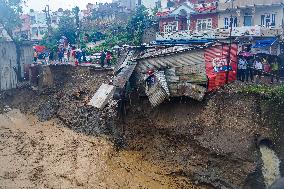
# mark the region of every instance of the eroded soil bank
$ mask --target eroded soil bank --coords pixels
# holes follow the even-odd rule
[[[115,151],[112,145],[107,138],[89,136],[75,132],[63,126],[55,119],[44,122],[39,122],[35,116],[22,114],[19,110],[13,110],[0,115],[0,159],[1,163],[0,168],[0,188],[118,188],[193,188],[195,189],[203,187],[195,187],[185,178],[165,175],[166,171],[158,166],[151,164],[150,162],[144,161],[140,153],[128,151]]]
[[[134,97],[131,102],[124,124],[125,130],[125,139],[128,149],[141,151],[144,155],[144,158],[169,170],[172,175],[186,176],[197,183],[207,184],[212,187],[219,188],[249,188],[258,189],[265,188],[261,171],[261,162],[259,149],[257,145],[257,139],[260,137],[269,138],[273,143],[274,148],[277,152],[280,159],[283,159],[283,128],[284,120],[283,116],[284,112],[283,99],[271,99],[264,96],[239,92],[241,87],[238,82],[214,94],[210,94],[204,102],[198,102],[187,99],[173,99],[152,110],[147,99],[142,99],[138,100]]]
[[[264,187],[260,170],[260,153],[256,145],[256,137],[263,136],[270,138],[275,144],[277,152],[282,159],[284,138],[281,133],[283,121],[283,111],[277,102],[272,102],[258,95],[240,93],[235,89],[227,88],[209,96],[202,103],[186,99],[172,99],[157,108],[152,109],[147,99],[139,99],[137,94],[133,93],[126,106],[126,114],[123,120],[118,121],[115,102],[111,102],[102,112],[86,105],[88,101],[102,83],[109,83],[112,78],[112,73],[106,72],[95,72],[83,68],[79,69],[65,66],[60,68],[56,67],[51,67],[55,82],[54,87],[40,91],[33,91],[29,89],[19,89],[1,94],[2,114],[0,143],[1,147],[0,156],[2,161],[7,163],[1,165],[0,180],[4,187],[31,186],[35,188],[161,188],[247,188],[260,189]],[[5,105],[21,111],[15,110],[5,113]],[[117,151],[117,146],[124,147]],[[114,145],[118,141],[120,145]]]

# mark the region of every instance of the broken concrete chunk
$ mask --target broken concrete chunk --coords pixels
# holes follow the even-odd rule
[[[115,91],[115,87],[112,85],[104,84],[103,83],[92,98],[88,105],[90,105],[94,107],[99,109],[103,109],[110,99],[112,98]]]

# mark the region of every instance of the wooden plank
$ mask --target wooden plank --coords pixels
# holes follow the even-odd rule
[[[193,99],[201,101],[203,98],[205,94],[206,90],[206,88],[201,86],[188,83],[182,83],[184,84],[179,84],[178,86],[178,90],[177,95],[180,96],[187,96],[193,98]]]
[[[190,75],[185,75],[179,76],[180,81],[183,82],[198,83],[206,83],[207,81],[206,75],[192,74]]]
[[[88,104],[99,109],[103,109],[110,99],[112,98],[115,91],[115,86],[106,84],[102,84],[90,101]]]

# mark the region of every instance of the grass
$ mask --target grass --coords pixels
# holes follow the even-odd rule
[[[284,85],[282,84],[280,85],[253,85],[245,86],[245,87],[241,89],[241,93],[242,92],[250,94],[257,94],[265,96],[272,98],[279,98],[284,99]]]

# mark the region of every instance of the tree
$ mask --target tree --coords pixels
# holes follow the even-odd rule
[[[52,33],[52,38],[49,39],[47,34],[41,42],[41,45],[43,45],[50,49],[56,49],[58,45],[59,41],[62,37],[62,36],[66,37],[69,43],[71,44],[75,44],[76,42],[77,37],[76,33],[77,31],[74,17],[65,15],[63,15],[60,19],[58,28],[54,29]]]
[[[147,8],[144,6],[142,5],[138,7],[137,8],[134,14],[131,18],[127,25],[128,38],[132,41],[134,45],[140,45],[142,42],[143,32],[144,34],[145,29],[149,26],[151,22],[150,17],[148,13]]]
[[[1,26],[5,29],[12,40],[15,44],[16,48],[16,53],[17,53],[16,57],[17,67],[17,76],[18,80],[21,80],[21,69],[20,58],[21,54],[20,47],[20,41],[13,36],[13,30],[16,28],[21,26],[21,22],[20,15],[22,11],[22,6],[21,8],[22,0],[0,0],[0,26]]]

